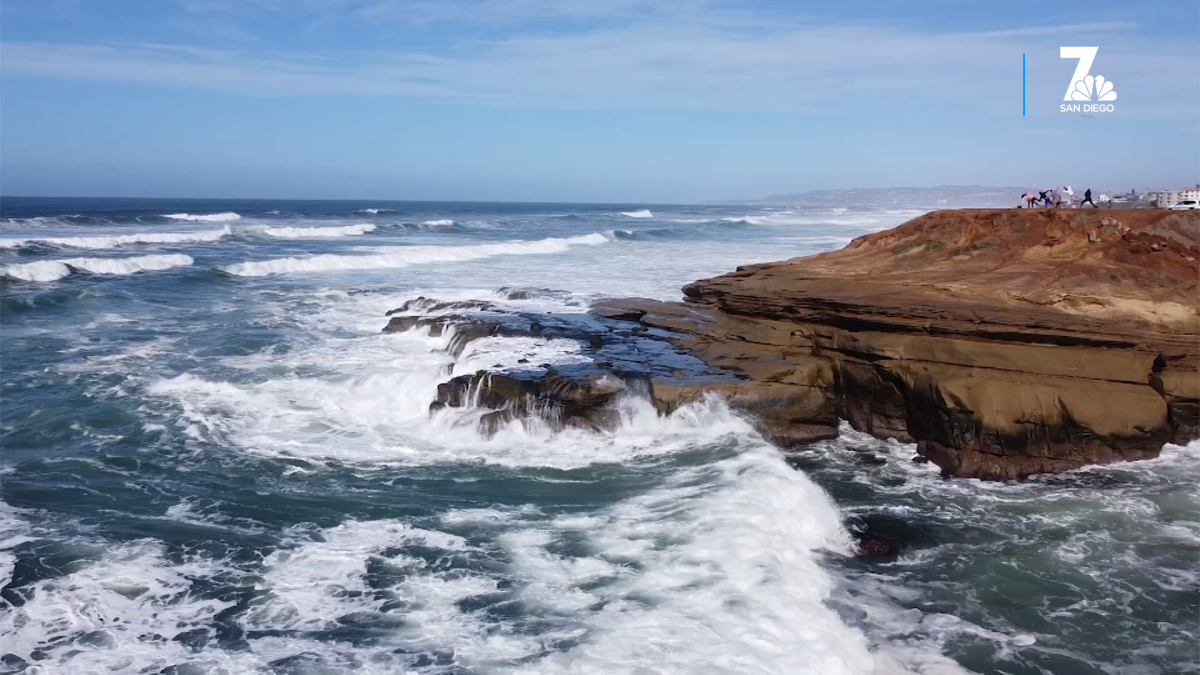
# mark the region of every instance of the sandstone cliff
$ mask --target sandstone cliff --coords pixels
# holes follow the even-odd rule
[[[620,298],[597,303],[587,315],[523,316],[491,307],[449,308],[434,316],[403,307],[386,330],[454,327],[453,350],[488,334],[575,338],[591,353],[591,363],[561,367],[545,365],[463,374],[442,385],[433,407],[479,405],[493,410],[480,420],[485,429],[535,415],[553,424],[603,429],[619,422],[611,407],[625,392],[646,395],[664,412],[713,391],[756,421],[765,435],[782,447],[836,435],[839,418],[873,435],[912,442],[947,475],[1005,480],[1099,463],[1155,457],[1165,442],[1184,442],[1196,435],[1200,414],[1200,213],[1155,211],[954,210],[930,213],[896,228],[858,238],[841,251],[748,267],[685,287],[685,303]]]
[[[820,424],[833,433],[830,408],[856,428],[879,436],[918,441],[920,451],[950,475],[1002,479],[1070,469],[1087,464],[1154,457],[1165,442],[1183,442],[1196,435],[1198,421],[1200,330],[1200,214],[1192,212],[1130,211],[957,210],[930,213],[896,228],[858,238],[842,250],[809,257],[739,268],[737,272],[685,286],[686,304],[622,301],[601,306],[599,312],[623,315],[689,335],[680,341],[706,362],[733,369],[752,381],[771,385],[772,395],[808,403],[788,406],[788,418],[819,427],[791,435],[820,434]]]

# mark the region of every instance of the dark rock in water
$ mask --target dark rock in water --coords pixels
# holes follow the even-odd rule
[[[866,557],[889,556],[900,555],[907,548],[903,542],[890,537],[862,535],[857,538],[857,554]]]
[[[846,527],[856,539],[859,555],[882,556],[897,555],[911,549],[918,549],[936,546],[945,543],[946,538],[936,525],[909,520],[887,513],[866,513],[847,520]],[[956,533],[955,540],[961,540],[974,534],[961,532]]]
[[[423,296],[405,302],[402,306],[386,312],[385,316],[415,312],[432,313],[443,312],[449,310],[461,311],[466,310],[489,309],[494,304],[484,301],[476,300],[454,301],[439,301]]]
[[[438,387],[437,397],[430,410],[448,407],[479,407],[493,409],[480,420],[481,430],[489,435],[513,420],[536,417],[556,429],[571,427],[593,430],[613,430],[619,421],[619,413],[612,405],[620,394],[626,390],[626,383],[611,375],[593,373],[574,376],[551,369],[544,372],[522,371],[504,373],[484,371],[456,377]]]
[[[571,306],[580,306],[581,304],[578,299],[572,294],[568,292],[559,290],[543,288],[523,288],[503,287],[497,290],[502,295],[509,300],[526,300],[540,297],[556,299],[566,305]]]
[[[446,350],[455,357],[460,356],[471,343],[479,339],[493,336],[516,337],[537,337],[540,333],[540,326],[536,331],[533,324],[523,324],[519,321],[500,320],[452,314],[427,316],[419,315],[393,316],[383,330],[385,332],[402,332],[418,328],[428,328],[430,336],[439,337],[452,327],[455,331]]]

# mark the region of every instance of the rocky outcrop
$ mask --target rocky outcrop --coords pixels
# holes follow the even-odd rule
[[[685,333],[679,342],[707,363],[719,365],[773,390],[791,386],[796,397],[823,396],[856,430],[918,443],[919,452],[939,465],[946,475],[1001,479],[1072,469],[1088,464],[1155,457],[1165,442],[1183,442],[1196,436],[1198,422],[1200,329],[1200,214],[1157,211],[1099,211],[960,210],[930,213],[892,230],[860,237],[838,252],[755,266],[685,286],[686,304],[625,300],[604,303],[595,311]],[[828,417],[797,414],[797,422],[824,424]]]
[[[475,340],[494,335],[574,339],[590,360],[566,366],[526,364],[523,368],[462,374],[441,386],[433,407],[478,406],[492,410],[482,420],[484,431],[534,415],[554,425],[606,430],[619,422],[612,405],[624,393],[644,394],[664,413],[714,392],[755,421],[768,440],[785,447],[837,435],[838,419],[874,436],[918,443],[918,452],[950,475],[1005,480],[1099,463],[1155,457],[1165,442],[1187,442],[1200,425],[1200,213],[1160,211],[955,210],[929,213],[894,229],[860,237],[839,252],[739,268],[732,273],[685,286],[685,303],[620,298],[594,304],[590,314],[521,315],[483,304],[443,303],[422,298],[396,312],[386,330],[454,328],[448,349],[458,355]]]

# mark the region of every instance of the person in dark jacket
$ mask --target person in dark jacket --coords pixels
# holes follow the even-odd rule
[[[1089,203],[1095,208],[1099,207],[1093,202],[1092,198],[1091,189],[1086,189],[1083,200],[1080,203],[1080,209],[1085,203]]]

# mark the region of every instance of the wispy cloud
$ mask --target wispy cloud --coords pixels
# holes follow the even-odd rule
[[[1013,78],[1013,63],[1028,46],[1056,44],[1061,37],[1118,36],[1134,28],[1130,23],[1109,22],[977,32],[940,32],[865,24],[845,25],[772,20],[769,16],[709,7],[696,0],[697,15],[629,0],[550,3],[542,0],[476,0],[469,20],[529,22],[533,16],[586,17],[598,8],[626,22],[590,24],[585,29],[549,32],[506,31],[503,37],[450,40],[435,51],[356,51],[316,55],[292,52],[250,52],[152,44],[62,44],[39,42],[3,43],[1,70],[8,76],[120,82],[172,87],[192,87],[262,96],[345,94],[406,97],[463,103],[554,108],[797,111],[842,111],[858,105],[925,106],[948,102],[985,109],[1010,100],[1012,93],[995,85]],[[311,5],[353,11],[376,20],[451,20],[430,0],[386,0],[349,4],[347,0],[305,0]],[[1139,55],[1139,80],[1168,79],[1194,66],[1194,54]],[[226,11],[219,0],[189,0],[194,11]],[[455,20],[463,21],[462,5],[456,5]],[[1109,79],[1123,76],[1110,68]]]

